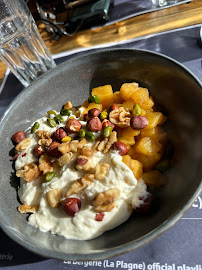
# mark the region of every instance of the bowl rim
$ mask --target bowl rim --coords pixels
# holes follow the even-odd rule
[[[147,244],[159,236],[166,231],[176,223],[189,209],[196,198],[198,197],[202,190],[202,180],[197,188],[190,197],[188,201],[181,207],[177,210],[165,221],[147,234],[141,237],[126,244],[112,248],[106,251],[99,251],[95,253],[86,254],[80,253],[68,253],[57,251],[51,251],[47,249],[40,247],[34,246],[28,242],[21,238],[8,226],[4,226],[3,220],[0,212],[0,226],[4,233],[5,233],[13,240],[19,244],[23,247],[36,254],[50,259],[58,259],[66,261],[83,261],[98,260],[102,260],[123,254],[129,252],[133,251],[135,249]],[[83,58],[90,57],[96,54],[100,54],[114,52],[122,52],[137,53],[139,52],[151,54],[168,60],[172,62],[176,65],[180,67],[187,72],[187,75],[191,76],[198,84],[202,88],[202,83],[195,74],[182,64],[176,60],[170,57],[160,53],[148,50],[140,49],[114,48],[108,49],[110,48],[97,51],[90,52],[83,55],[76,56],[60,64],[37,79],[31,84],[20,92],[14,99],[7,108],[0,120],[0,132],[1,130],[1,125],[9,112],[15,104],[23,95],[29,93],[31,88],[36,88],[42,82],[46,83],[47,79],[56,72],[56,73],[70,62],[79,60]],[[79,239],[74,241],[80,241]],[[202,94],[202,91],[199,92]]]

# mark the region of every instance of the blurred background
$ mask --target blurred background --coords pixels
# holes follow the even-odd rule
[[[114,0],[27,0],[27,3],[36,21],[39,21],[44,24],[46,29],[48,33],[52,34],[52,36],[56,41],[63,35],[71,36],[80,30],[102,25],[108,22],[110,14],[112,11]]]

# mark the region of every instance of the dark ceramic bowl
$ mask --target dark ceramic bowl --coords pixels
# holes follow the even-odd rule
[[[1,186],[0,191],[0,223],[4,231],[13,239],[26,248],[43,256],[66,260],[81,260],[102,259],[130,251],[150,241],[172,226],[188,209],[201,190],[202,160],[201,142],[202,138],[201,126],[202,104],[201,83],[191,72],[175,61],[165,56],[147,51],[135,50],[110,50],[91,54],[71,60],[59,66],[38,80],[22,92],[11,105],[5,114],[0,125],[0,142],[1,146],[0,177]],[[43,233],[28,224],[25,216],[16,211],[19,204],[17,200],[16,186],[19,181],[16,179],[9,152],[13,147],[10,137],[18,130],[24,130],[34,121],[43,116],[45,112],[53,108],[59,110],[67,100],[71,100],[74,105],[80,105],[89,96],[90,90],[94,87],[107,84],[112,84],[114,91],[119,90],[122,83],[137,81],[140,85],[148,88],[156,103],[160,105],[162,110],[169,118],[166,126],[169,137],[175,149],[172,168],[166,172],[167,185],[159,191],[158,195],[160,204],[156,211],[150,216],[133,216],[125,223],[93,240],[85,241],[66,240],[62,237],[53,235],[49,233]]]

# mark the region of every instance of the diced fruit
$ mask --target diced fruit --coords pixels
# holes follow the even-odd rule
[[[133,172],[133,173],[137,180],[142,176],[143,172],[142,167],[143,167],[141,163],[139,161],[131,159],[132,158],[128,155],[124,155],[126,156],[123,156],[122,160]]]
[[[150,113],[154,112],[153,108],[145,110],[147,112],[145,113]]]
[[[155,154],[160,151],[160,150],[162,146],[158,141],[156,141],[149,137],[142,137],[135,145],[135,149],[137,153],[144,154],[144,155],[151,156]]]
[[[148,113],[144,116],[148,119],[149,122],[146,128],[144,129],[150,129],[156,127],[163,119],[163,114],[160,112],[151,112],[153,113]]]
[[[154,102],[152,98],[150,97],[148,100],[144,101],[141,105],[142,109],[146,109],[144,110],[150,109],[154,106]]]
[[[112,86],[110,85],[104,85],[106,86],[102,86],[95,88],[92,89],[92,96],[94,95],[98,96],[99,99],[101,104],[102,104],[104,108],[110,107],[109,106],[113,103],[114,103],[113,93]]]
[[[119,141],[120,141],[127,145],[127,146],[129,145],[133,145],[135,144],[135,140],[134,136],[138,136],[140,133],[140,131],[138,130],[134,130],[130,127],[126,127],[128,128],[122,128],[118,129],[118,137]]]
[[[114,103],[118,104],[123,102],[123,100],[120,94],[120,91],[116,91],[113,95],[114,101]]]
[[[121,104],[121,105],[124,109],[128,109],[128,110],[132,111],[135,104],[135,102],[131,99],[130,99],[126,101]]]
[[[142,154],[135,153],[137,154],[132,154],[131,156],[132,158],[137,160],[143,164],[143,167],[144,171],[148,171],[153,169],[160,160],[162,155],[159,153],[157,153],[151,156],[147,156]],[[130,154],[130,151],[127,153]]]
[[[157,126],[154,128],[148,129],[144,129],[140,131],[141,137],[150,137],[155,140],[160,142],[161,144],[165,145],[167,141],[167,134],[161,127]]]
[[[137,154],[136,151],[135,146],[133,146],[133,148],[132,146],[128,152],[128,156],[129,154],[132,158],[136,159],[133,157]]]
[[[153,170],[148,172],[143,173],[142,178],[144,181],[146,185],[150,186],[150,185],[155,187],[159,187],[165,185],[165,179],[164,179],[162,174],[158,171],[157,170]]]
[[[129,139],[131,137],[137,136],[141,133],[140,132],[139,130],[134,130],[130,127],[126,127],[128,128],[122,128],[118,129],[119,138],[120,137],[124,137],[125,139]]]
[[[141,137],[151,137],[156,140],[159,140],[159,128],[157,127],[150,129],[144,129],[140,131]]]
[[[130,168],[131,164],[131,157],[129,155],[125,155],[122,157],[122,161]]]
[[[143,168],[142,170],[143,166],[142,163],[137,160],[135,160],[131,159],[131,169],[133,172],[137,180],[141,177],[143,173]]]
[[[126,145],[129,152],[129,150],[130,150],[132,146],[130,145]]]
[[[129,145],[132,146],[135,144],[135,140],[134,137],[129,137],[131,138],[125,139],[124,137],[122,138],[123,137],[119,138],[119,141],[123,142],[127,147]]]
[[[146,115],[147,111],[145,109],[141,108],[141,115],[144,116]]]
[[[141,105],[144,103],[147,101],[148,101],[149,97],[149,93],[148,89],[144,88],[138,88],[137,91],[136,90],[133,94],[132,92],[131,98],[134,102],[138,104],[144,109],[146,109]]]
[[[90,103],[87,108],[83,111],[83,115],[88,113],[88,111],[94,108],[96,108],[100,110],[101,112],[102,110],[102,106],[103,108],[102,104]]]
[[[131,98],[129,97],[137,90],[138,86],[138,84],[134,82],[135,83],[125,83],[121,86],[120,93],[121,96],[123,100],[127,100]]]

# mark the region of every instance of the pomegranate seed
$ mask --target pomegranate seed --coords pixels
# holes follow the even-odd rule
[[[98,221],[102,221],[104,217],[105,214],[102,212],[100,213],[96,213],[95,220]]]

